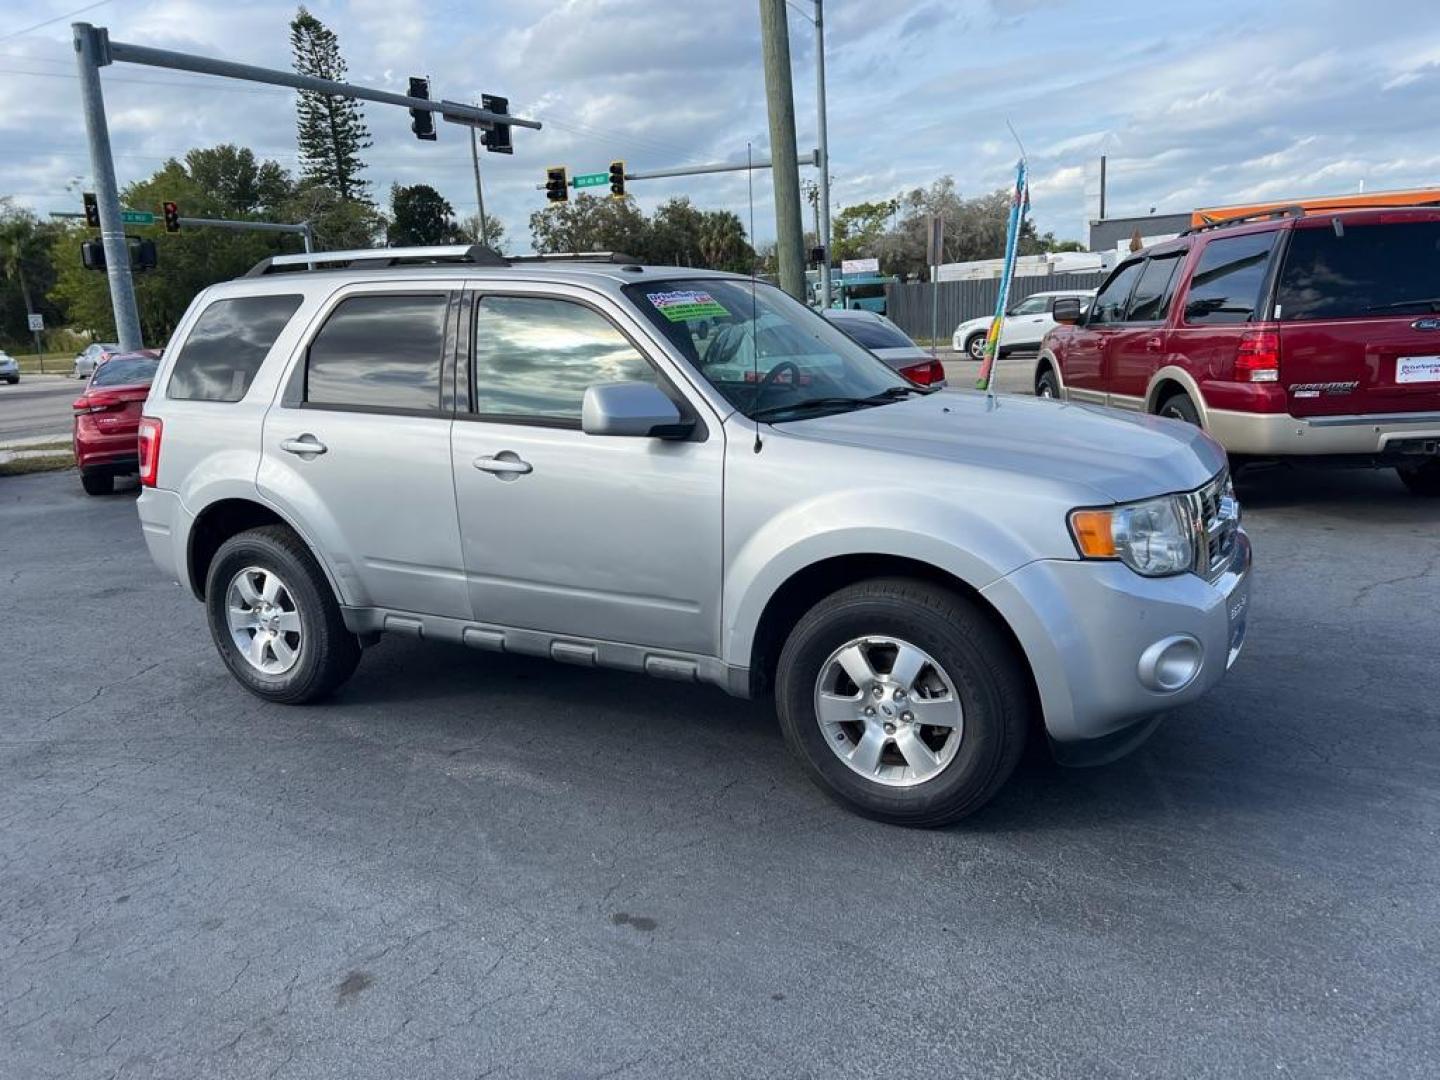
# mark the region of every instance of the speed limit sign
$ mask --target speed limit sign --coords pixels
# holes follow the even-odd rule
[[[43,315],[39,313],[28,313],[28,329],[33,332],[40,332],[44,330],[44,322]]]

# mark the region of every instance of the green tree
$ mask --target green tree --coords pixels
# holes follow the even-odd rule
[[[968,199],[959,196],[952,176],[943,176],[926,188],[915,188],[898,198],[899,220],[896,227],[882,242],[882,266],[887,273],[927,275],[927,221],[931,215],[940,215],[945,221],[944,262],[959,262],[1002,257],[1004,253],[1010,206],[1010,192],[1001,190]],[[1042,250],[1033,222],[1027,218],[1022,227],[1018,248],[1019,254],[1034,254]]]
[[[484,238],[482,234],[480,217],[478,213],[466,216],[458,225],[459,238],[461,242],[476,243],[486,242],[493,251],[503,254],[506,243],[506,229],[504,223],[493,214],[487,214],[485,223]]]
[[[368,202],[368,182],[359,177],[365,166],[359,154],[372,145],[360,106],[352,99],[298,90],[297,109],[297,136],[303,180],[331,188],[344,199]],[[289,27],[294,69],[300,74],[335,81],[344,81],[347,69],[336,35],[302,5]]]
[[[34,312],[44,315],[48,325],[53,325],[61,313],[53,303],[47,302],[46,295],[54,280],[54,273],[50,258],[50,246],[59,228],[38,220],[32,212],[16,205],[8,198],[0,198],[0,287],[0,337],[10,343],[25,342],[29,336],[26,314]]]
[[[898,207],[898,199],[864,202],[842,208],[832,219],[832,260],[877,257],[884,238],[890,227],[891,220]]]
[[[222,203],[226,214],[233,216],[263,215],[271,219],[294,193],[294,183],[288,171],[273,161],[257,159],[252,150],[227,144],[214,147],[192,149],[185,156],[186,169],[190,177]],[[182,206],[182,213],[187,213],[188,208]]]
[[[341,197],[334,189],[318,184],[305,184],[281,208],[281,217],[290,222],[309,221],[318,250],[346,250],[373,247],[384,234],[386,223],[384,216],[370,203]]]
[[[653,263],[680,266],[694,266],[701,263],[701,234],[705,221],[705,214],[693,205],[688,197],[678,196],[670,199],[660,205],[650,219],[645,250],[634,253]]]
[[[705,268],[747,273],[751,272],[754,261],[754,254],[747,240],[743,224],[734,212],[721,210],[705,212],[699,229],[699,244],[702,263]]]
[[[387,230],[387,244],[393,247],[455,243],[463,239],[460,229],[455,221],[453,207],[433,187],[423,184],[404,186],[393,184],[391,190],[391,216]]]
[[[552,203],[530,215],[530,227],[535,250],[541,253],[601,251],[617,251],[641,257],[647,249],[647,220],[632,199],[598,198],[582,193],[577,198],[561,203]]]

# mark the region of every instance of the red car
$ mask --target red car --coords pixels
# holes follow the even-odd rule
[[[138,429],[142,408],[158,365],[159,351],[145,351],[114,355],[99,365],[90,378],[83,394],[73,403],[74,421],[73,439],[76,461],[84,489],[90,495],[112,493],[116,476],[138,472]]]
[[[1078,302],[1057,301],[1054,314],[1059,324],[1043,340],[1035,374],[1036,394],[1159,414],[1199,424],[1236,457],[1395,467],[1405,484],[1417,494],[1440,494],[1440,207],[1285,212],[1208,225],[1136,254],[1115,268],[1082,318]]]

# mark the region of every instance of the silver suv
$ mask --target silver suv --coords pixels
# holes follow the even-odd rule
[[[1065,762],[1112,758],[1148,735],[1157,712],[1192,701],[1219,681],[1245,637],[1250,552],[1219,445],[1188,424],[1051,401],[918,388],[778,288],[735,275],[637,265],[624,257],[505,261],[484,250],[443,248],[280,257],[198,295],[166,350],[142,420],[140,519],[153,559],[204,602],[219,655],[246,689],[273,702],[308,703],[334,691],[384,633],[717,685],[739,697],[773,694],[787,742],[824,789],[855,810],[890,822],[935,826],[974,811],[1003,784],[1031,734],[1043,734]]]

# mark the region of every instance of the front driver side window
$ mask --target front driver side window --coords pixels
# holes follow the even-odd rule
[[[635,381],[660,382],[652,366],[608,319],[585,305],[564,299],[490,295],[481,298],[477,306],[474,342],[477,413],[487,417],[579,427],[585,389],[597,383]]]
[[[1094,303],[1088,325],[1123,323],[1129,297],[1136,280],[1140,274],[1143,263],[1137,260],[1124,265],[1113,275],[1100,291]]]

